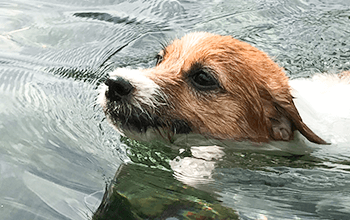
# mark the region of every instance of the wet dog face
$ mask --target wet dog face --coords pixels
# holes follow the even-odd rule
[[[288,83],[288,79],[281,68],[264,53],[246,43],[237,40],[229,36],[222,36],[201,32],[186,35],[180,39],[175,40],[161,51],[157,56],[157,63],[154,68],[134,70],[128,69],[117,69],[111,73],[100,94],[99,100],[110,123],[123,133],[135,137],[147,136],[152,138],[159,137],[171,140],[174,135],[179,134],[197,133],[207,137],[219,139],[248,140],[259,142],[266,142],[270,140],[279,140],[288,141],[293,139],[293,131],[298,130],[312,142],[324,144],[325,142],[315,134],[303,123],[293,102]]]

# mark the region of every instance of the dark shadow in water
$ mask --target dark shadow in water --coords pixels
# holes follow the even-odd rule
[[[169,160],[174,159],[177,155],[175,150],[159,143],[143,144],[130,140],[126,138],[122,138],[125,143],[132,147],[128,155],[133,162],[121,166],[117,172],[109,188],[105,193],[101,204],[93,217],[94,220],[131,219],[166,219],[172,217],[180,219],[238,219],[238,216],[234,210],[223,206],[219,200],[216,192],[209,192],[197,189],[186,185],[174,178],[173,172],[169,165]],[[183,156],[187,155],[185,152]]]
[[[174,172],[168,163],[173,160],[178,156],[182,158],[188,157],[192,157],[190,150],[184,149],[180,155],[178,149],[171,148],[160,142],[151,142],[143,143],[135,141],[122,137],[122,142],[130,146],[128,155],[132,162],[121,166],[117,172],[110,186],[106,191],[101,204],[95,214],[93,220],[116,219],[166,219],[172,217],[180,219],[238,219],[236,211],[223,205],[217,193],[221,191],[220,187],[225,187],[213,183],[213,186],[208,186],[207,190],[203,190],[186,185],[174,177]],[[215,179],[222,179],[221,175],[225,176],[225,172],[237,168],[246,168],[250,170],[260,170],[268,172],[283,172],[283,167],[291,167],[309,169],[317,167],[323,167],[322,160],[313,157],[309,155],[305,156],[277,156],[247,152],[243,153],[235,152],[229,149],[225,149],[225,155],[221,160],[217,160],[216,167],[218,173],[213,175]],[[246,180],[248,184],[257,183],[270,186],[282,187],[286,183],[279,181],[274,182],[274,180],[269,178],[268,180]],[[219,187],[216,189],[209,189],[213,187]],[[273,167],[277,169],[270,169]]]
[[[76,80],[81,81],[88,82],[96,85],[97,86],[104,82],[106,78],[107,72],[110,70],[97,69],[89,68],[69,67],[58,67],[56,68],[50,68],[46,71],[55,75],[58,75],[65,78],[72,78]]]
[[[136,18],[131,18],[127,17],[123,18],[119,17],[114,17],[111,15],[107,13],[89,12],[83,12],[81,13],[74,13],[73,15],[77,17],[88,18],[103,21],[109,22],[117,24],[122,24],[120,23],[127,24],[139,24],[141,23],[137,21]]]
[[[93,217],[94,220],[131,219],[166,219],[172,217],[182,219],[238,219],[236,212],[229,208],[222,206],[215,195],[199,190],[181,183],[174,178],[171,171],[163,170],[149,167],[138,164],[127,164],[120,167],[110,187],[105,193],[101,204]]]

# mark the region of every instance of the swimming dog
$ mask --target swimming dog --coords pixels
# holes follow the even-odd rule
[[[148,140],[160,138],[172,141],[176,135],[185,134],[198,134],[208,138],[220,140],[241,141],[248,140],[252,142],[287,141],[293,140],[295,131],[298,131],[311,142],[318,144],[327,144],[324,140],[315,134],[303,121],[294,103],[287,77],[282,68],[277,65],[268,55],[247,43],[238,40],[230,36],[224,36],[203,32],[189,33],[180,39],[175,40],[161,50],[156,58],[156,67],[148,69],[134,69],[120,68],[113,71],[102,87],[98,100],[109,122],[124,135],[137,139]]]

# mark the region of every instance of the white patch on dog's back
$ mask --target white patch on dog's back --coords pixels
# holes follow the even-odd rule
[[[294,101],[303,120],[308,126],[318,134],[333,144],[342,143],[350,143],[350,82],[346,79],[341,79],[338,75],[320,74],[308,79],[303,78],[291,80],[290,84],[293,89],[292,93],[295,98]]]
[[[316,75],[310,79],[299,79],[291,80],[290,84],[294,90],[294,93],[297,92],[296,97],[301,95],[300,99],[301,98],[305,99],[313,109],[317,109],[318,114],[325,114],[334,116],[339,117],[350,118],[350,83],[346,80],[341,79],[336,75],[320,74]]]

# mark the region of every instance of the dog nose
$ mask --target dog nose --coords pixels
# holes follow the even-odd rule
[[[112,79],[110,78],[105,81],[105,83],[108,87],[108,90],[106,94],[110,100],[117,101],[124,97],[125,97],[131,94],[134,89],[134,88],[129,81],[121,77],[116,77],[118,78]]]

